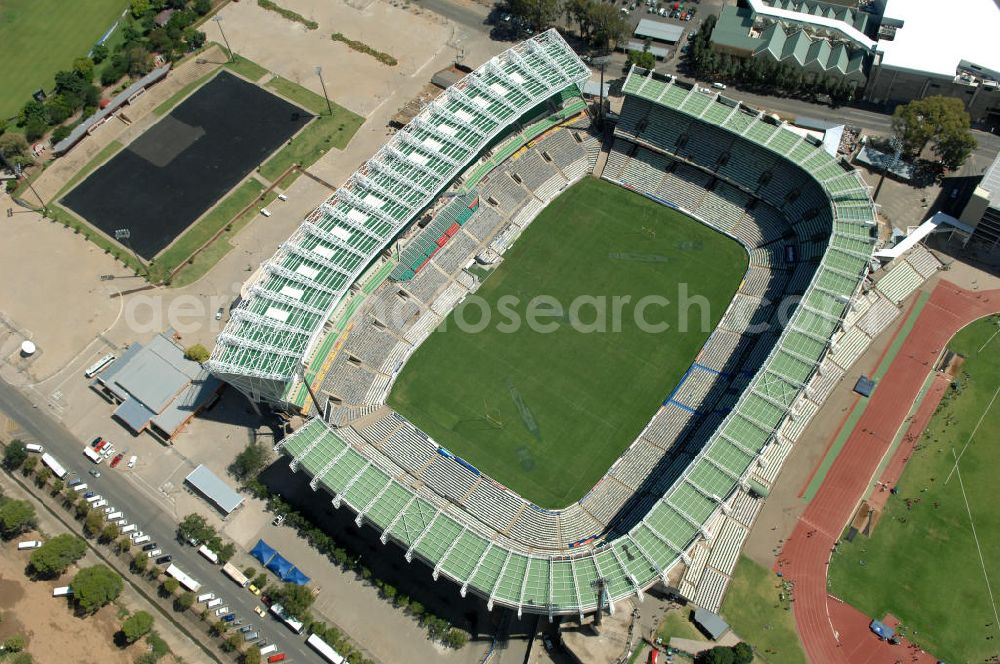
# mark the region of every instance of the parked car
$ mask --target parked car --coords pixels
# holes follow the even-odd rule
[[[132,467],[133,469],[136,464],[137,460],[137,455],[132,455],[129,460],[127,466],[130,470]]]
[[[93,476],[94,478],[98,478],[101,477],[101,472],[95,468],[93,468],[89,470],[89,474]]]
[[[262,617],[262,618],[266,616],[266,612],[259,606],[255,606],[254,609],[255,613]]]
[[[18,543],[17,548],[19,550],[35,549],[42,546],[43,542],[38,540],[29,540]]]
[[[261,589],[257,588],[254,584],[250,584],[248,589],[255,595],[260,595],[261,593]]]
[[[110,467],[114,468],[118,466],[124,457],[124,453],[118,453],[113,459],[110,464]]]
[[[215,315],[215,320],[221,320],[222,317],[224,312],[224,308],[223,307],[219,307]]]
[[[156,559],[156,564],[166,564],[172,562],[172,556],[168,554]]]
[[[143,546],[142,549],[144,551],[148,551],[156,548],[156,544],[157,543],[153,542]]]
[[[100,449],[97,447],[103,443],[104,443],[104,439],[102,437],[98,436],[91,442],[91,446],[95,449]]]

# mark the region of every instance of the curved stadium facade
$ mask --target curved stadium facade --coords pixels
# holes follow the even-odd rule
[[[319,352],[326,325],[362,272],[435,199],[438,215],[481,244],[452,241],[435,256],[434,282],[422,256],[394,267],[393,279],[369,295],[414,307],[415,314],[396,327],[362,307],[323,385],[326,418],[315,417],[278,445],[294,468],[306,471],[313,489],[322,487],[383,535],[461,588],[519,612],[581,614],[597,609],[599,579],[611,605],[663,581],[700,605],[716,611],[743,541],[790,448],[818,407],[815,397],[831,342],[866,276],[874,245],[875,211],[867,188],[858,176],[812,141],[783,128],[780,123],[738,102],[635,68],[624,83],[625,101],[602,177],[682,211],[745,245],[751,266],[722,323],[706,343],[690,376],[658,410],[640,435],[585,498],[561,510],[542,510],[449,453],[384,404],[392,378],[412,351],[477,282],[460,267],[469,257],[497,255],[566,186],[593,170],[599,143],[580,121],[561,122],[525,146],[524,118],[538,117],[540,103],[566,102],[565,89],[585,81],[589,72],[555,32],[549,31],[502,54],[455,86],[398,135],[303,224],[249,285],[247,298],[234,313],[210,360],[212,370],[256,399],[292,402],[302,362]],[[489,145],[490,174],[439,199],[439,193]],[[775,327],[780,301],[790,295],[798,302],[782,327]],[[498,161],[512,140],[520,148],[518,161]],[[516,135],[503,145],[489,143],[512,125]],[[770,331],[752,333],[760,323]]]

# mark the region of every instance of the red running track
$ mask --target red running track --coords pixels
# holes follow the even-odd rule
[[[908,646],[890,646],[878,640],[867,629],[871,617],[827,595],[827,567],[834,546],[868,489],[870,483],[941,352],[955,333],[972,321],[1000,310],[1000,289],[976,293],[942,280],[935,289],[843,448],[832,465],[818,492],[806,508],[778,558],[774,569],[794,584],[794,614],[799,634],[809,660],[817,664],[894,664],[899,661],[936,662],[934,657]]]

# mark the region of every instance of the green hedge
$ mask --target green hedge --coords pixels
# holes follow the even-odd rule
[[[331,35],[332,40],[344,43],[353,50],[369,55],[389,66],[394,66],[399,63],[394,57],[386,53],[374,49],[362,42],[350,39],[338,32]]]
[[[258,0],[258,6],[266,10],[274,12],[289,20],[300,23],[310,30],[314,30],[318,28],[318,24],[314,21],[307,19],[301,15],[291,10],[286,9],[269,0]]]

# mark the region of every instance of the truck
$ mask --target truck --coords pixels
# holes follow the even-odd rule
[[[298,634],[302,633],[304,628],[304,624],[286,612],[281,604],[276,603],[271,605],[270,610],[273,613],[293,631]]]
[[[231,563],[226,563],[222,568],[222,572],[240,586],[245,588],[249,583],[249,579],[237,568]]]
[[[218,555],[210,549],[205,545],[201,545],[198,549],[198,553],[214,564],[218,564],[219,560]]]
[[[52,594],[53,597],[67,596],[73,594],[71,586],[55,587]]]
[[[66,469],[51,455],[47,453],[43,453],[41,458],[43,463],[51,470],[54,476],[60,479],[64,479],[67,474]]]
[[[170,576],[176,579],[183,586],[188,590],[192,592],[196,592],[201,588],[201,584],[185,573],[175,565],[171,564],[165,571]]]
[[[99,465],[103,460],[103,456],[97,452],[89,446],[85,446],[83,450],[84,455],[94,463]]]

